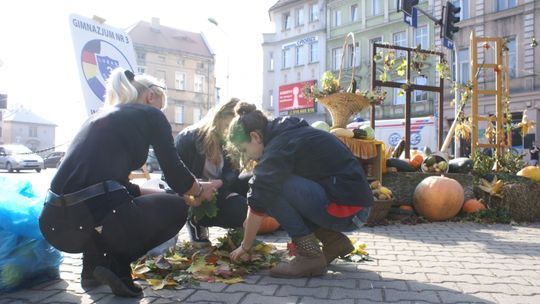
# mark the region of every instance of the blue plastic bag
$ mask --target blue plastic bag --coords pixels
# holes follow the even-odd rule
[[[12,291],[19,288],[28,287],[59,276],[59,266],[62,261],[62,254],[45,241],[39,229],[38,217],[43,207],[43,198],[37,197],[28,181],[17,181],[0,177],[0,183],[2,187],[0,191],[0,293]]]

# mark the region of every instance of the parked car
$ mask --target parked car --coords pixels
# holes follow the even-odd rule
[[[24,145],[12,144],[14,145],[0,145],[0,168],[6,169],[10,173],[14,171],[18,172],[21,170],[35,170],[39,173],[44,167],[43,159]]]
[[[151,173],[155,171],[161,171],[161,169],[158,161],[156,157],[153,149],[151,148],[149,151],[148,156],[146,162],[146,166],[149,173]]]
[[[43,158],[44,164],[44,168],[58,168],[65,154],[65,152],[52,152]]]

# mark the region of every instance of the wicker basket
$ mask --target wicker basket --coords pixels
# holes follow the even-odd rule
[[[388,200],[375,200],[366,223],[369,226],[373,226],[378,224],[384,220],[388,214],[390,210],[394,201],[394,199],[390,199]]]
[[[332,128],[345,128],[350,117],[355,114],[370,106],[371,104],[369,100],[361,95],[354,93],[339,92],[327,96],[318,98],[319,102],[329,111],[332,119]],[[339,73],[337,81],[340,83],[347,49],[347,43],[350,37],[352,41],[352,62],[354,63],[356,54],[355,49],[356,47],[354,35],[351,31],[346,37],[342,49],[342,53]],[[352,70],[351,81],[349,87],[353,83],[355,75],[355,64],[352,65]]]

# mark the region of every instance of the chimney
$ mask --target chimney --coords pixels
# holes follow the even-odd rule
[[[159,32],[160,32],[160,19],[157,17],[152,17],[151,23],[151,27],[152,31]]]

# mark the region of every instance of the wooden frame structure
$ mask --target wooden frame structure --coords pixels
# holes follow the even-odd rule
[[[502,156],[504,148],[511,148],[511,130],[507,130],[506,139],[506,145],[503,131],[505,118],[504,115],[504,96],[508,96],[509,81],[508,72],[508,49],[503,47],[505,42],[503,38],[499,37],[476,37],[474,30],[470,36],[470,52],[471,64],[470,75],[472,80],[471,111],[472,124],[471,145],[471,155],[473,155],[478,148],[495,148],[495,154],[498,158]],[[478,81],[475,75],[479,67],[477,58],[478,52],[477,48],[479,43],[495,43],[495,63],[483,63],[480,67],[486,69],[492,69],[495,73],[495,80],[496,86],[494,90],[478,90]],[[496,122],[496,132],[495,143],[482,144],[478,142],[478,121]],[[480,116],[478,113],[478,98],[479,94],[486,95],[494,95],[496,103],[496,111],[495,116],[490,117],[486,116]]]
[[[390,49],[404,51],[406,52],[407,64],[406,68],[405,83],[409,84],[406,89],[405,110],[405,157],[410,159],[411,121],[411,92],[418,90],[434,92],[439,93],[438,108],[438,149],[440,149],[442,145],[443,131],[443,122],[444,84],[444,78],[440,78],[438,86],[418,85],[411,82],[411,71],[412,53],[417,52],[423,54],[434,55],[439,56],[439,63],[444,64],[444,54],[440,52],[399,46],[386,44],[374,43],[372,49],[372,54],[375,55],[378,48]],[[371,73],[372,79],[372,91],[379,87],[401,88],[404,84],[404,83],[392,81],[382,81],[377,79],[376,74],[376,69],[377,63],[372,57],[372,69]],[[375,105],[373,103],[371,109],[371,127],[375,130]]]

